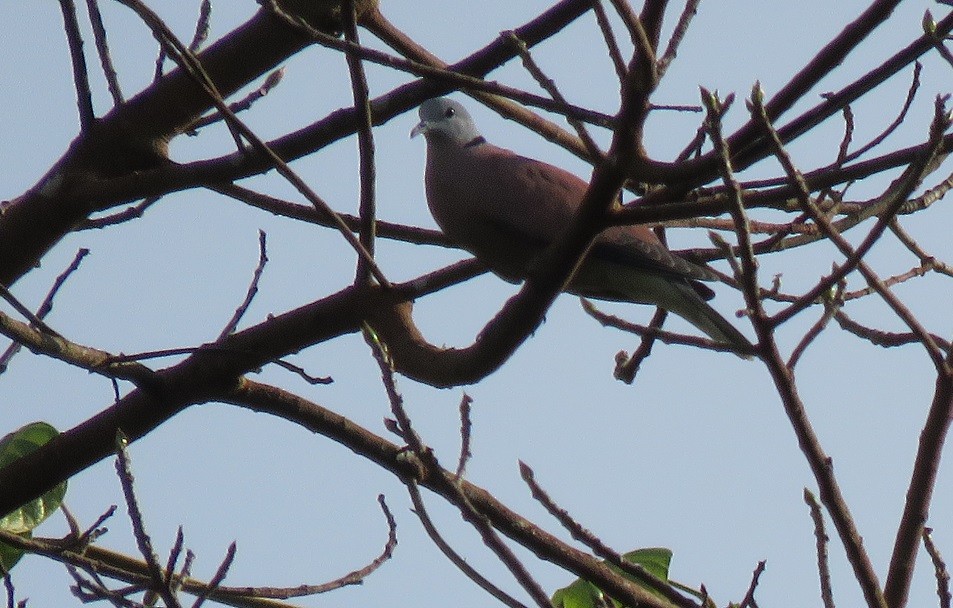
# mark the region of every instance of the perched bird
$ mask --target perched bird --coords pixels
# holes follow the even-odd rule
[[[425,183],[428,206],[441,230],[502,278],[514,282],[524,279],[536,258],[574,218],[589,185],[568,171],[490,144],[480,134],[467,110],[455,100],[439,98],[426,101],[419,108],[420,123],[412,129],[411,138],[423,133],[427,143]],[[715,294],[699,280],[716,280],[715,274],[672,254],[649,228],[640,225],[610,227],[596,236],[586,258],[566,288],[571,293],[592,298],[657,305],[682,317],[716,341],[730,346],[743,355],[754,351],[750,342],[730,323],[705,302]]]

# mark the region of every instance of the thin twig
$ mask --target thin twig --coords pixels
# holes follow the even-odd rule
[[[534,60],[527,45],[512,31],[502,33],[516,48],[524,66],[542,88],[547,91],[555,101],[568,106],[568,102],[559,90],[554,80],[548,77]],[[604,154],[581,121],[567,116],[567,120],[576,131],[577,135],[583,142],[591,158],[597,160],[602,158]]]
[[[350,77],[353,101],[360,120],[358,132],[360,191],[359,214],[360,220],[359,241],[372,258],[375,250],[376,224],[376,177],[375,148],[372,128],[373,120],[369,98],[368,84],[362,60],[350,47],[345,53],[345,57]],[[355,0],[346,0],[342,5],[345,39],[359,47],[360,41],[357,26],[357,18]],[[355,284],[370,282],[371,273],[364,257],[359,257],[355,274]]]
[[[136,204],[126,208],[122,211],[102,217],[90,219],[88,218],[81,221],[72,229],[76,231],[94,229],[100,229],[115,225],[136,219],[141,218],[146,210],[161,199],[161,195],[147,198]]]
[[[922,262],[922,265],[928,266],[933,270],[941,274],[948,276],[953,277],[953,267],[946,263],[939,260],[935,257],[924,250],[903,227],[898,221],[894,220],[891,224],[890,229],[901,243]]]
[[[861,324],[851,318],[842,310],[838,310],[834,317],[841,328],[875,345],[887,348],[919,343],[920,339],[917,335],[911,332],[889,332],[868,327]],[[931,333],[930,335],[934,342],[945,352],[949,353],[951,348],[950,342],[940,336]]]
[[[45,318],[52,309],[54,299],[59,291],[71,274],[77,270],[85,256],[89,254],[89,250],[81,247],[78,251],[70,265],[56,278],[50,290],[47,294],[34,317],[41,320]],[[0,375],[8,368],[10,360],[19,352],[22,347],[22,342],[14,341],[4,352],[0,357]]]
[[[98,0],[87,0],[87,7],[94,36],[95,43],[104,75],[114,106],[119,106],[125,101],[120,87],[117,73],[114,67],[109,49],[106,32],[99,6]]]
[[[593,3],[593,11],[607,47],[608,53],[620,83],[623,82],[627,71],[626,63],[622,54],[601,0],[595,0]]]
[[[613,373],[614,378],[631,385],[643,361],[651,354],[652,349],[658,334],[644,334],[637,348],[630,357],[622,350],[616,356],[616,366]],[[657,307],[648,327],[654,330],[661,330],[667,315],[667,311],[661,307]]]
[[[93,126],[96,119],[92,101],[88,72],[83,51],[83,42],[78,21],[75,3],[71,0],[59,0],[72,61],[72,69],[77,98],[80,125],[82,133],[88,133]]]
[[[690,24],[696,13],[701,0],[686,0],[685,6],[670,37],[663,55],[658,59],[658,70],[659,78],[663,77],[669,67],[676,57],[678,48],[684,38]]]
[[[233,315],[218,336],[216,342],[222,341],[229,335],[235,331],[241,319],[247,311],[258,291],[258,285],[263,272],[264,268],[268,261],[267,252],[267,238],[266,234],[263,230],[259,230],[259,259],[246,293],[245,297],[242,302],[236,309]]]
[[[175,539],[172,547],[169,552],[169,556],[167,560],[165,569],[166,577],[166,583],[172,587],[173,583],[173,578],[184,544],[184,534],[182,526],[180,524],[177,529]]]
[[[838,283],[834,293],[830,294],[822,299],[824,306],[824,312],[820,317],[805,334],[801,340],[793,350],[791,355],[788,360],[787,367],[792,371],[807,348],[820,334],[827,326],[838,310],[843,304],[845,298],[844,294],[845,280]]]
[[[121,430],[117,430],[116,441],[116,448],[117,458],[115,467],[120,481],[137,545],[147,565],[150,576],[153,582],[153,588],[162,598],[166,605],[172,608],[182,608],[169,585],[169,580],[165,575],[153,547],[151,539],[145,528],[142,515],[133,486],[134,478],[127,450],[128,441]]]
[[[655,339],[667,344],[677,344],[691,346],[719,352],[735,352],[734,348],[729,345],[704,337],[677,333],[652,327],[632,323],[613,315],[602,312],[591,302],[584,298],[580,298],[580,302],[584,311],[597,321],[605,326],[615,328],[642,336],[651,336]]]
[[[162,78],[163,74],[164,62],[168,57],[164,47],[160,45],[159,51],[156,59],[153,77],[153,81],[158,82]]]
[[[472,456],[471,449],[471,439],[472,429],[471,410],[472,398],[464,392],[459,407],[461,425],[460,434],[461,439],[460,452],[455,476],[458,480],[463,477],[467,463]]]
[[[793,373],[782,360],[773,336],[773,329],[759,300],[755,299],[749,305],[754,323],[762,342],[762,358],[768,367],[800,446],[817,481],[822,502],[827,508],[838,532],[859,585],[869,605],[873,607],[883,608],[887,606],[876,572],[863,545],[862,536],[859,532],[833,473],[832,461],[824,451],[807,415],[803,403],[797,393]],[[763,103],[763,94],[756,84],[752,92],[749,108],[754,116],[760,117],[762,127],[774,141],[775,154],[783,163],[791,161],[784,153],[783,147],[772,127]],[[812,205],[810,198],[804,190],[802,181],[801,199],[806,211],[811,213],[815,222],[827,220]],[[793,166],[788,172],[793,182],[797,180],[800,174]]]
[[[256,192],[234,184],[216,184],[208,187],[212,190],[274,214],[327,227],[334,227],[334,223],[328,215],[312,206],[294,203]],[[377,236],[416,244],[423,244],[450,247],[456,246],[440,231],[382,221],[377,221],[376,226]],[[350,214],[339,213],[337,214],[353,233],[360,230],[360,218]]]
[[[540,608],[552,608],[548,595],[511,550],[502,540],[484,515],[479,513],[460,488],[459,482],[448,481],[443,475],[443,470],[432,450],[426,446],[414,430],[410,419],[403,405],[403,398],[396,388],[392,364],[386,351],[386,346],[374,339],[370,339],[365,332],[366,339],[371,346],[373,355],[379,366],[383,383],[391,406],[391,410],[397,420],[402,437],[407,441],[408,447],[426,470],[444,480],[452,504],[457,507],[464,519],[474,527],[480,535],[485,545],[493,552]]]
[[[84,547],[106,532],[106,529],[101,527],[104,523],[114,515],[117,509],[117,505],[111,505],[108,509],[97,518],[85,531],[78,535],[77,540],[77,545]]]
[[[178,592],[182,590],[184,586],[184,581],[191,577],[193,563],[195,559],[195,555],[193,551],[187,549],[185,557],[183,561],[182,567],[173,583],[173,587],[176,592]]]
[[[925,527],[922,534],[925,549],[930,557],[934,567],[934,571],[937,582],[937,592],[940,608],[951,608],[950,574],[945,561],[935,544],[932,538],[932,528]]]
[[[766,561],[760,560],[752,574],[752,578],[745,596],[737,608],[757,608],[757,604],[754,598],[754,594],[760,579],[760,578],[766,567]]]
[[[0,530],[0,538],[5,543],[65,564],[74,571],[79,568],[88,574],[99,587],[84,585],[83,589],[94,589],[98,591],[106,588],[100,575],[130,583],[125,589],[132,592],[149,588],[154,583],[148,574],[148,567],[144,561],[91,544],[79,552],[64,547],[61,539],[25,538]],[[210,596],[217,602],[241,608],[295,608],[289,604],[265,597],[256,597],[262,588],[245,587],[221,587]],[[183,578],[175,584],[187,593],[198,595],[209,584],[190,578]],[[134,608],[142,608],[142,602],[124,604]],[[286,590],[285,596],[296,591],[299,587]]]
[[[626,27],[633,45],[638,48],[643,40],[650,47],[647,37],[639,17],[635,12],[627,0],[610,0],[613,6]]]
[[[153,32],[156,37],[183,71],[189,74],[207,93],[219,112],[225,116],[227,124],[236,139],[242,137],[248,140],[257,152],[267,158],[279,173],[308,200],[334,220],[334,224],[347,242],[365,262],[377,281],[384,287],[390,284],[369,253],[325,201],[318,196],[270,147],[229,110],[222,97],[194,54],[189,51],[174,35],[159,17],[139,0],[118,0],[133,9]]]
[[[928,260],[915,266],[904,272],[882,279],[884,285],[888,287],[905,282],[913,278],[925,276],[929,272],[934,269],[934,261]],[[853,291],[844,294],[844,300],[847,301],[864,297],[874,294],[877,291],[868,285],[867,287]]]
[[[426,509],[416,481],[409,479],[405,483],[414,506],[414,512],[420,520],[426,532],[437,547],[448,559],[455,566],[466,576],[481,588],[499,601],[510,608],[526,608],[526,606],[495,585],[474,568],[458,553],[449,545],[436,528]]]
[[[914,64],[913,76],[911,84],[908,89],[906,98],[896,119],[869,142],[843,158],[843,162],[850,162],[858,158],[881,143],[902,124],[914,100],[920,84],[919,76],[922,70],[922,65],[918,60]]]
[[[7,593],[7,608],[14,608],[15,604],[15,590],[12,579],[8,572],[2,572],[4,586]],[[0,568],[0,572],[4,569]]]
[[[199,51],[207,39],[210,29],[210,19],[212,6],[210,0],[202,0],[200,8],[199,16],[196,22],[196,26],[192,41],[188,44],[188,50],[194,53]]]
[[[141,608],[143,604],[130,600],[120,593],[108,589],[97,577],[91,580],[87,580],[82,577],[77,569],[68,565],[67,568],[74,580],[76,584],[73,588],[73,592],[80,601],[87,603],[104,600],[109,602],[114,606],[118,608]]]
[[[59,333],[50,328],[43,320],[38,317],[15,297],[5,286],[0,285],[0,298],[6,301],[21,315],[27,319],[32,327],[52,337],[62,337]]]
[[[265,78],[261,86],[252,91],[240,100],[228,104],[228,108],[235,114],[248,110],[256,102],[270,93],[272,89],[282,81],[284,74],[284,66],[270,72]],[[196,135],[199,129],[226,119],[220,112],[215,111],[196,119],[182,129],[188,135]]]
[[[519,461],[520,476],[529,487],[533,496],[570,534],[575,539],[585,544],[596,554],[637,580],[638,584],[660,595],[676,606],[687,608],[697,608],[694,601],[681,595],[666,581],[660,579],[638,564],[630,562],[574,519],[567,511],[559,506],[538,483],[535,479],[533,470],[523,462]]]
[[[309,384],[314,385],[324,385],[333,383],[333,379],[328,376],[321,377],[308,374],[304,369],[299,366],[290,363],[282,359],[278,359],[271,362],[271,363],[298,375]]]
[[[855,125],[853,111],[849,104],[844,106],[842,113],[844,120],[844,134],[838,149],[838,153],[835,165],[840,167],[845,163],[849,148],[852,141]]]
[[[198,596],[193,604],[192,608],[200,608],[212,592],[213,593],[219,589],[227,574],[235,557],[237,548],[236,541],[230,543],[225,556],[219,566],[214,576],[210,579],[208,587]]]
[[[805,502],[809,507],[811,517],[814,524],[814,531],[816,542],[817,565],[820,583],[821,595],[825,608],[834,608],[834,604],[830,573],[828,548],[830,539],[826,533],[821,507],[813,493],[804,487],[803,497]]]

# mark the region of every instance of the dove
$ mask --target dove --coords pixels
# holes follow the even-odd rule
[[[557,239],[577,213],[589,185],[574,174],[553,165],[520,155],[487,142],[462,104],[446,97],[427,100],[419,108],[420,121],[411,132],[411,138],[422,134],[426,140],[425,192],[429,208],[441,231],[506,281],[518,282],[525,278],[540,254]],[[716,341],[743,355],[750,355],[755,349],[745,336],[705,301],[714,297],[714,292],[699,281],[718,280],[714,272],[672,254],[651,230],[641,225],[612,226],[599,233],[565,290],[587,298],[655,305],[683,318]]]

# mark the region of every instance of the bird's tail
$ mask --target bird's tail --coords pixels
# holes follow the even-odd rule
[[[673,284],[677,292],[677,296],[664,304],[663,307],[685,319],[714,340],[732,347],[737,355],[750,359],[755,350],[751,342],[733,325],[704,300],[687,281]]]
[[[647,304],[659,306],[687,320],[715,341],[730,347],[741,357],[750,358],[755,352],[755,348],[745,336],[704,300],[715,295],[702,286],[683,276],[675,276],[619,264],[603,263],[598,260],[583,265],[577,272],[569,286],[569,290],[585,297]]]

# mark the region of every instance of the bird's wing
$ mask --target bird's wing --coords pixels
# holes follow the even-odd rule
[[[480,173],[488,178],[478,189],[483,200],[477,205],[478,215],[482,221],[509,240],[540,249],[552,243],[572,220],[589,185],[575,175],[552,165],[517,155],[507,150],[493,147],[488,149],[477,162],[484,165]],[[658,239],[652,231],[643,226],[620,226],[609,228],[596,237],[589,255],[625,266],[687,279],[710,281],[718,279],[711,271],[672,254]]]

